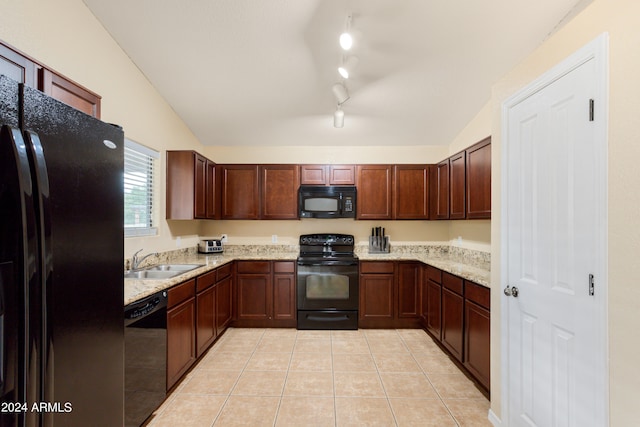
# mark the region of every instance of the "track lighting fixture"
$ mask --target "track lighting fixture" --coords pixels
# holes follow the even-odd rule
[[[341,105],[349,99],[350,97],[346,87],[342,84],[341,83],[337,83],[332,86],[332,91],[338,105]]]
[[[333,117],[333,124],[335,128],[342,128],[344,125],[344,112],[342,106],[350,97],[344,81],[341,83],[337,83],[332,86],[332,91],[337,104]],[[353,38],[351,34],[351,28],[352,14],[348,13],[346,19],[344,32],[340,35],[339,40],[341,48],[345,51],[349,51],[353,45]],[[343,54],[342,59],[342,63],[338,70],[343,79],[348,79],[358,62],[357,56]]]
[[[346,51],[350,50],[353,44],[353,38],[350,31],[352,16],[351,14],[348,14],[346,20],[345,27],[345,31],[340,35],[339,40],[340,45],[342,49]]]
[[[341,106],[339,103],[335,112],[334,111],[333,123],[335,128],[342,128],[344,125],[344,112],[341,108]]]
[[[342,65],[338,69],[339,74],[344,78],[348,79],[350,75],[356,67],[358,62],[358,58],[352,55],[347,57],[343,61]]]

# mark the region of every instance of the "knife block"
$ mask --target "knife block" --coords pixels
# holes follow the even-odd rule
[[[390,249],[389,238],[388,236],[383,237],[369,236],[369,244],[368,253],[372,254],[381,253],[390,253]]]

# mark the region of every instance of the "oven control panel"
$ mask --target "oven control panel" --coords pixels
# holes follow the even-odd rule
[[[329,245],[333,244],[346,245],[354,245],[354,235],[336,234],[312,234],[310,235],[304,235],[300,236],[300,244],[305,245]]]

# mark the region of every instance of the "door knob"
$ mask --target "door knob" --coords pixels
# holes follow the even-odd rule
[[[506,296],[509,296],[518,297],[519,290],[516,286],[510,287],[508,284],[504,291],[503,291]]]

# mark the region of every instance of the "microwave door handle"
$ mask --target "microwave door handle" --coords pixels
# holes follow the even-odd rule
[[[343,200],[342,193],[339,194],[338,203],[338,212],[340,215],[343,214],[343,206],[344,202]]]

